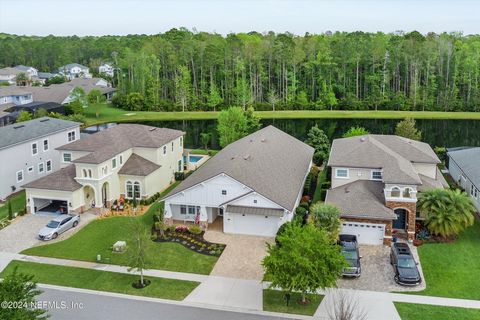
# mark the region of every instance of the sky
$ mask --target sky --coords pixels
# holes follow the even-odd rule
[[[34,0],[0,0],[0,32],[30,35],[99,35],[154,34],[164,32],[173,28],[185,27],[192,30],[221,33],[259,31],[289,32],[299,35],[329,31],[338,31],[393,32],[401,30],[407,32],[416,30],[422,33],[432,32],[462,32],[466,34],[480,34],[480,0],[474,0],[234,0]]]

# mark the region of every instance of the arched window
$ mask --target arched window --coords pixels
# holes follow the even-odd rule
[[[403,191],[403,197],[406,198],[411,198],[412,194],[411,196],[412,189],[410,188],[405,188]]]
[[[133,186],[134,191],[134,195],[136,199],[140,199],[141,195],[140,186],[140,184],[137,180],[134,184],[134,188]]]
[[[391,190],[391,197],[400,197],[400,188],[396,187],[393,187]]]
[[[88,173],[90,178],[92,178],[92,172],[90,168],[88,171]]]
[[[87,175],[87,170],[85,169],[83,169],[83,177],[85,177],[86,179]]]
[[[126,198],[133,198],[133,185],[131,181],[127,181],[126,184]]]

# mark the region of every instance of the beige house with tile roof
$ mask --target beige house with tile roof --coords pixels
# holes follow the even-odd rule
[[[29,210],[34,213],[43,210],[54,210],[58,207],[63,207],[70,212],[81,212],[91,208],[109,207],[114,200],[118,199],[122,196],[128,199],[145,199],[166,188],[174,181],[175,172],[183,171],[183,140],[184,132],[176,130],[136,124],[121,124],[57,148],[61,155],[61,161],[63,168],[59,171],[25,185]]]
[[[331,189],[327,191],[325,202],[336,205],[341,210],[342,224],[342,233],[357,234],[360,243],[369,244],[389,244],[392,237],[392,231],[406,235],[410,240],[414,238],[415,230],[417,193],[434,188],[443,188],[449,186],[437,166],[441,162],[428,144],[398,136],[390,135],[367,135],[333,140],[328,166],[332,169]]]

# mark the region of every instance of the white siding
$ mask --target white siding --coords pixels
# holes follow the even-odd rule
[[[418,174],[420,174],[424,175],[433,179],[436,179],[436,174],[437,168],[436,164],[418,163],[412,163],[413,166]]]
[[[473,186],[473,187],[477,189],[477,196],[475,199],[475,192],[472,197],[471,191],[473,183],[469,179],[465,174],[463,174],[461,170],[455,162],[450,158],[449,161],[449,171],[451,176],[465,191],[472,199],[478,211],[480,212],[480,186]]]

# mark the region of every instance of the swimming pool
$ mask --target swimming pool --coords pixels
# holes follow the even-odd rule
[[[187,162],[192,163],[196,163],[200,161],[203,157],[202,156],[198,156],[190,155],[189,157],[189,161]],[[184,162],[186,162],[186,156],[184,156]]]

